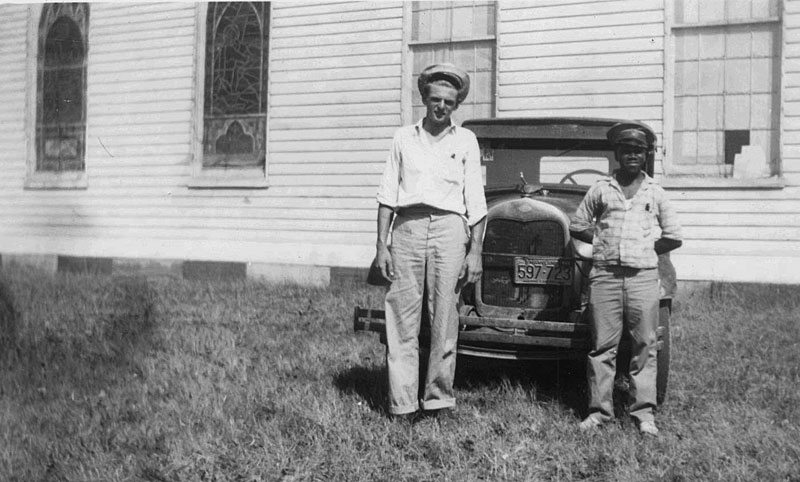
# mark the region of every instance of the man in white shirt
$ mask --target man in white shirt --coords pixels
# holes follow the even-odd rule
[[[414,421],[420,407],[428,414],[435,415],[455,406],[453,383],[458,332],[457,304],[462,284],[476,282],[482,274],[481,250],[487,210],[482,181],[479,147],[474,133],[452,123],[451,116],[469,92],[469,75],[452,64],[436,64],[428,67],[420,74],[418,86],[426,108],[426,116],[416,124],[400,128],[395,135],[377,196],[378,208],[376,263],[384,277],[391,281],[385,299],[389,398],[388,411],[394,417]],[[430,349],[423,390],[419,390],[419,351],[418,337],[421,323],[423,296],[426,286],[428,295],[426,299],[431,326]],[[391,248],[388,243],[392,225]]]

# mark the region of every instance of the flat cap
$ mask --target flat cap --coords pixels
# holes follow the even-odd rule
[[[628,123],[617,123],[607,133],[607,137],[612,145],[624,144],[647,148],[654,146],[657,137],[649,130],[638,124]]]
[[[418,87],[421,95],[424,95],[424,86],[437,80],[445,80],[451,83],[458,91],[457,99],[460,104],[467,97],[470,86],[470,79],[468,74],[454,65],[449,63],[442,63],[440,64],[434,64],[427,67],[420,73],[418,80]]]

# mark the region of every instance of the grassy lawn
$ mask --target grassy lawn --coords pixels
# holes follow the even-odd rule
[[[657,438],[642,438],[627,418],[587,436],[576,429],[586,405],[580,365],[552,363],[504,364],[460,360],[457,380],[458,410],[456,419],[423,422],[410,426],[388,420],[383,407],[385,392],[383,348],[375,334],[352,334],[353,305],[381,307],[382,291],[357,285],[315,289],[247,282],[205,283],[178,280],[64,276],[55,277],[11,266],[0,273],[0,481],[472,481],[800,481],[800,287],[729,286],[716,289],[711,300],[679,302],[672,321],[672,369],[668,399],[657,415],[662,434]]]

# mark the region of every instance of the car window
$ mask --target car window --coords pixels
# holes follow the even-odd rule
[[[486,188],[512,186],[520,183],[520,173],[528,183],[557,183],[591,185],[601,176],[609,174],[618,167],[612,150],[588,147],[581,149],[569,149],[539,145],[515,145],[510,143],[494,144],[490,150],[483,146],[482,163],[486,171]]]

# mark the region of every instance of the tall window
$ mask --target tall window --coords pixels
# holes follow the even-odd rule
[[[84,3],[50,3],[44,5],[39,24],[38,47],[36,132],[36,171],[48,172],[84,171],[86,116],[87,36],[89,17],[89,5]]]
[[[779,0],[726,0],[712,1],[676,0],[672,5],[674,9],[673,33],[675,45],[674,105],[672,163],[675,172],[728,177],[746,168],[749,177],[770,176],[779,170],[780,54],[781,37]]]
[[[427,66],[434,63],[451,62],[470,74],[471,85],[469,95],[453,116],[459,122],[469,118],[486,117],[493,117],[495,108],[495,88],[496,6],[494,1],[486,0],[452,2],[413,2],[412,15],[411,49],[413,54],[413,84],[416,88],[418,75]],[[413,114],[415,121],[425,115],[425,108],[415,87],[413,98]]]
[[[208,3],[206,22],[203,145],[202,169],[217,169],[264,168],[266,153],[265,147],[266,129],[269,19],[269,3],[231,2]]]

